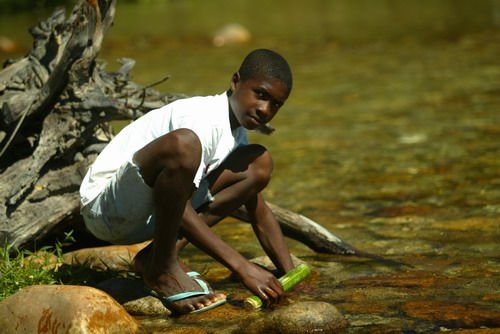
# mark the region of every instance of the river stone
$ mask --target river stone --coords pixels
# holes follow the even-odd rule
[[[167,309],[159,299],[152,296],[147,296],[145,297],[129,301],[123,304],[123,306],[129,314],[139,316],[171,316],[171,311]]]
[[[230,45],[242,44],[248,42],[251,38],[251,34],[249,30],[245,27],[239,24],[235,23],[231,23],[224,26],[214,32],[213,39],[212,41],[214,46],[219,47]]]
[[[324,333],[340,333],[347,327],[348,323],[342,314],[337,310],[335,306],[325,302],[310,301],[308,302],[299,302],[276,310],[263,317],[246,324],[242,329],[246,333],[292,334],[315,333],[319,332]]]
[[[57,256],[52,253],[45,251],[37,251],[24,259],[24,265],[32,267],[39,268],[45,270],[56,270],[61,265],[58,260]]]
[[[149,243],[149,241],[131,245],[116,245],[100,247],[88,248],[78,250],[64,254],[63,259],[64,263],[70,265],[78,265],[99,270],[124,271],[129,271],[131,262],[137,253]]]
[[[260,266],[265,268],[270,271],[275,271],[276,267],[268,256],[259,256],[261,257],[256,257],[250,260],[250,262],[254,263]],[[295,256],[295,255],[291,254],[292,261],[294,265],[294,266],[298,266],[300,264],[306,264],[306,262],[302,260]]]
[[[85,286],[35,285],[26,288],[0,302],[0,327],[3,333],[99,333],[137,333],[141,330],[138,322],[129,315],[124,308],[108,295],[100,290]]]

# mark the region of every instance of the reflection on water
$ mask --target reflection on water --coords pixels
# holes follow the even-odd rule
[[[115,69],[115,58],[127,56],[136,59],[135,80],[147,84],[171,73],[172,78],[157,89],[192,94],[210,94],[225,90],[242,57],[252,48],[265,47],[276,49],[288,58],[294,71],[295,85],[289,101],[273,123],[278,130],[271,138],[252,134],[251,139],[267,146],[275,158],[275,175],[266,196],[271,201],[310,216],[359,248],[413,265],[412,269],[396,269],[365,260],[318,255],[296,242],[290,242],[293,252],[312,263],[320,275],[309,283],[315,288],[305,290],[293,298],[326,300],[335,304],[348,317],[353,332],[416,330],[424,331],[463,327],[498,327],[500,266],[498,262],[500,231],[500,147],[499,143],[500,125],[500,1],[315,1],[269,2],[263,1],[192,1],[119,3],[115,25],[106,38],[101,55]],[[228,222],[216,227],[222,236],[246,255],[255,256],[261,252],[247,225]],[[219,48],[211,44],[212,32],[233,21],[249,28],[252,38],[248,43]],[[217,287],[242,294],[241,286],[220,278],[220,267],[214,265],[202,254],[191,248],[188,259],[195,269],[207,268]],[[28,15],[0,19],[0,33],[29,48],[29,38],[23,35],[33,18]],[[467,319],[461,305],[477,316]]]

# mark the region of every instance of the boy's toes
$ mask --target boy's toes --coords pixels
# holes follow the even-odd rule
[[[227,297],[223,294],[214,294],[209,297],[210,303],[214,303],[220,300],[222,300],[226,298]]]
[[[211,305],[214,301],[211,300],[213,299],[206,297],[201,298],[203,299],[198,300],[195,304],[196,309],[200,309],[207,306]]]
[[[203,296],[176,302],[174,304],[175,309],[182,314],[187,313],[204,308],[226,297],[223,294],[211,295]]]
[[[190,304],[189,304],[184,307],[183,307],[181,312],[179,313],[189,313],[196,310],[197,309],[194,305]]]
[[[195,308],[197,309],[201,309],[207,305],[204,303],[199,302],[195,304]]]

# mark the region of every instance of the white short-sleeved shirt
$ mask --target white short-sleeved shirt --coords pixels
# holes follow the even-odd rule
[[[100,154],[89,169],[80,187],[81,205],[85,206],[98,196],[121,165],[128,161],[132,161],[133,155],[140,149],[155,139],[176,129],[185,128],[189,129],[196,133],[201,143],[202,149],[201,162],[193,181],[197,188],[201,179],[218,167],[223,160],[238,146],[247,144],[247,138],[246,131],[243,127],[239,127],[232,132],[229,117],[229,105],[227,95],[224,93],[219,95],[181,99],[149,112],[127,126],[115,137],[111,141]]]

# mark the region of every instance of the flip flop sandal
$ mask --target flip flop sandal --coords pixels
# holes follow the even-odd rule
[[[154,290],[148,288],[148,293],[153,296],[159,299],[164,305],[166,307],[176,314],[174,305],[172,304],[176,301],[191,298],[191,297],[207,295],[211,293],[209,289],[207,284],[202,280],[194,277],[201,275],[196,272],[190,272],[186,274],[195,280],[200,287],[201,287],[203,291],[191,291],[183,292],[169,296],[166,296]],[[204,312],[226,303],[226,299],[225,298],[215,302],[211,304],[195,310],[188,313],[197,313]]]

